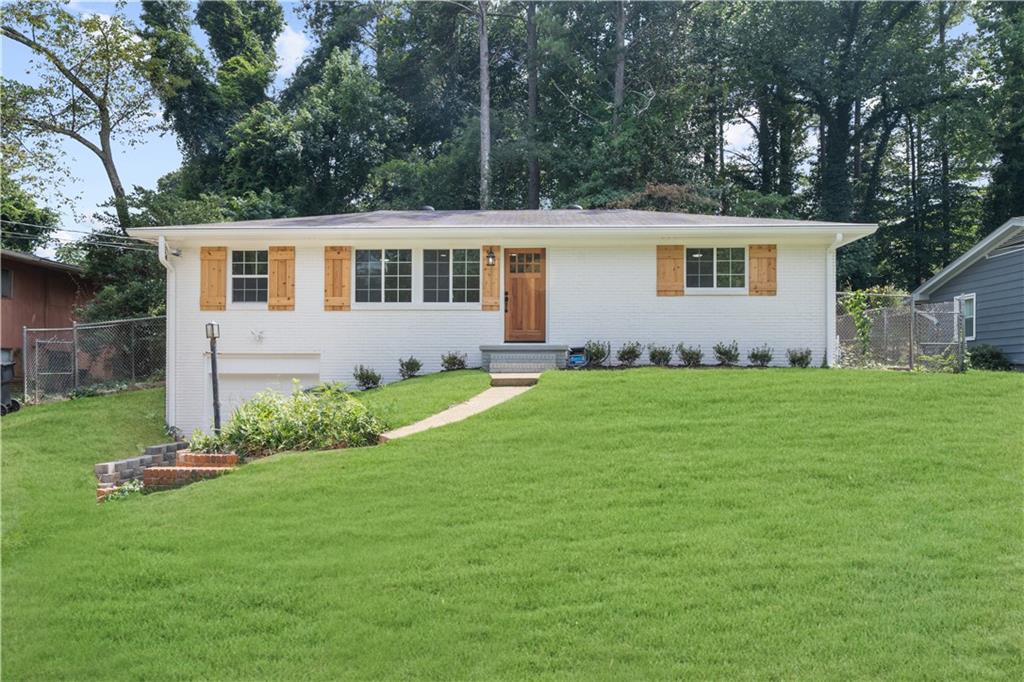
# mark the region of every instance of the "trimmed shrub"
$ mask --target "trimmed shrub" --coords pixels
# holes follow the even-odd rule
[[[714,355],[719,364],[725,366],[731,366],[737,364],[740,357],[738,343],[734,340],[730,345],[722,342],[717,343],[713,348]]]
[[[752,365],[759,367],[767,367],[771,362],[774,356],[774,349],[765,344],[751,349],[748,353],[748,359]]]
[[[584,351],[588,364],[592,366],[600,366],[604,364],[611,355],[610,343],[588,340],[584,347]]]
[[[650,362],[655,365],[664,367],[669,365],[672,358],[672,348],[665,346],[648,345],[648,353]]]
[[[982,344],[971,347],[968,352],[969,358],[969,365],[972,369],[1002,371],[1008,371],[1012,370],[1012,364],[1003,351],[993,346],[986,344]]]
[[[381,382],[381,375],[373,370],[360,364],[355,367],[353,374],[355,380],[360,389],[366,390],[378,387]]]
[[[628,367],[632,367],[641,356],[643,348],[643,345],[636,341],[625,343],[617,352],[616,356],[619,363]]]
[[[812,355],[811,349],[807,348],[800,349],[787,349],[787,356],[790,367],[806,368],[810,366]]]
[[[450,371],[466,369],[467,363],[467,358],[466,354],[454,351],[441,355],[442,371]]]
[[[286,450],[311,450],[370,445],[376,443],[379,435],[384,429],[383,423],[372,415],[363,404],[336,385],[327,384],[310,391],[295,390],[290,396],[271,391],[261,392],[238,408],[221,431],[218,448],[220,452],[233,451],[243,457],[260,456]],[[206,452],[214,438],[193,434],[192,447],[200,446]]]
[[[407,379],[416,376],[422,367],[422,363],[411,355],[408,359],[399,359],[399,368],[400,374],[403,379]]]
[[[676,350],[682,365],[686,367],[697,367],[701,364],[703,356],[702,350],[700,346],[693,347],[689,347],[682,343],[677,345]]]

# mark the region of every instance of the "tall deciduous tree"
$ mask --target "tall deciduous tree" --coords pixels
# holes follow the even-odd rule
[[[115,140],[132,145],[155,127],[149,115],[152,93],[143,75],[148,49],[123,14],[120,5],[110,17],[93,14],[73,15],[57,2],[19,2],[6,4],[2,7],[0,34],[31,51],[35,81],[30,83],[3,79],[2,115],[5,138],[38,139],[61,137],[72,140],[95,155],[100,161],[112,190],[119,227],[123,230],[131,224],[124,185],[115,162]]]

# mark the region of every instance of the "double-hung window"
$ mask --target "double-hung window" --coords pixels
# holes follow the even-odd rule
[[[976,295],[973,293],[959,296],[959,307],[963,319],[964,335],[966,341],[974,341],[976,334]]]
[[[746,285],[746,249],[742,247],[687,248],[685,257],[686,289],[743,289]]]
[[[233,303],[265,303],[268,299],[268,250],[232,250],[231,255],[231,287]]]
[[[426,249],[423,253],[423,299],[425,303],[478,303],[480,299],[480,249]]]
[[[412,301],[412,251],[408,249],[357,249],[355,255],[355,302],[360,303],[407,303]]]

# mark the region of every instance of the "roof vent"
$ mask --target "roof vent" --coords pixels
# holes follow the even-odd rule
[[[570,210],[583,210],[582,206],[577,204],[573,204],[566,207],[566,208]]]
[[[419,210],[424,211],[435,211],[434,207],[430,205],[424,205],[419,207]]]

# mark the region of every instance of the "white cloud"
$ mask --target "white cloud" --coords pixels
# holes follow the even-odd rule
[[[299,65],[309,44],[307,37],[300,31],[295,30],[291,26],[286,24],[283,31],[276,40],[275,46],[279,62],[278,78],[283,80],[291,76]]]

